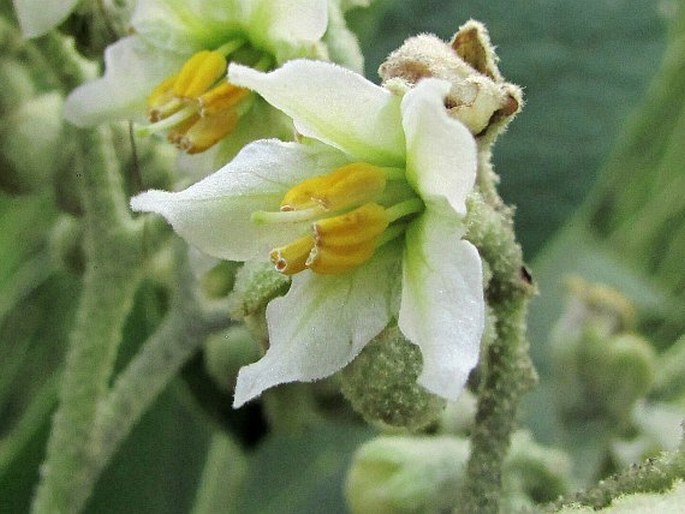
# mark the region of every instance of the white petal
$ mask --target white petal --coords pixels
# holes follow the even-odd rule
[[[444,98],[450,88],[449,83],[435,79],[427,79],[422,81],[405,95],[402,102],[402,121],[407,142],[407,178],[426,202],[440,198],[445,198],[455,211],[461,214],[466,214],[465,199],[475,183],[477,161],[476,144],[472,135],[463,124],[448,116],[443,103]]]
[[[123,39],[109,46],[105,52],[105,73],[103,77],[79,86],[68,97],[65,106],[65,118],[72,123],[81,127],[93,126],[104,122],[142,117],[146,111],[146,100],[154,88],[165,78],[180,69],[186,57],[155,49],[138,37],[132,36]]]
[[[328,0],[251,0],[253,7],[248,23],[252,38],[257,38],[261,35],[272,43],[268,45],[274,47],[273,43],[280,41],[293,43],[306,41],[311,42],[318,41],[325,33],[328,21],[327,13],[328,7]]]
[[[331,375],[349,363],[373,337],[381,331],[395,314],[401,250],[399,245],[385,246],[368,263],[349,273],[331,276],[319,275],[307,271],[294,276],[290,290],[286,296],[272,301],[267,309],[270,346],[265,356],[256,363],[240,369],[233,403],[236,408],[275,385],[293,381],[311,381]]]
[[[418,382],[430,391],[449,400],[454,400],[459,396],[471,370],[477,362],[484,323],[484,306],[481,261],[476,248],[468,242],[460,239],[463,230],[454,217],[429,209],[410,226],[406,234],[406,244],[403,265],[402,296],[398,324],[405,336],[420,347],[423,358],[423,369]]]
[[[246,146],[233,161],[215,173],[186,189],[175,193],[152,190],[141,194],[130,200],[133,211],[153,212],[164,216],[178,234],[191,244],[212,256],[235,261],[256,260],[268,260],[269,253],[274,247],[283,245],[302,235],[309,228],[307,223],[287,223],[256,224],[250,220],[252,213],[257,210],[278,211],[284,193],[291,187],[305,178],[325,173],[345,163],[340,153],[328,149],[314,148],[294,143],[285,143],[275,140],[261,140]]]
[[[70,13],[79,0],[13,0],[14,5],[22,32],[26,37],[33,38],[44,34],[62,22]]]
[[[157,47],[189,55],[202,49],[215,49],[229,40],[240,36],[242,31],[241,20],[244,2],[240,0],[140,0],[132,17],[132,24],[138,33]]]
[[[270,103],[293,118],[298,131],[305,136],[312,137],[338,148],[359,160],[390,166],[402,166],[404,162],[404,137],[400,121],[399,99],[386,90],[377,86],[355,73],[336,65],[318,61],[295,60],[270,73],[262,73],[247,67],[233,64],[229,66],[228,76],[231,82],[255,90]]]

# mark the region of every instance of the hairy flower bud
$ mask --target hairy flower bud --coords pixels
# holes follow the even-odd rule
[[[205,366],[208,373],[219,388],[228,393],[234,390],[238,371],[241,367],[255,361],[259,358],[258,348],[250,333],[244,325],[237,325],[222,332],[210,336],[205,344],[204,359]]]
[[[355,409],[369,422],[380,426],[403,427],[412,431],[416,431],[437,420],[446,405],[444,400],[430,393],[416,382],[422,368],[422,361],[420,349],[408,341],[396,326],[388,327],[368,345],[341,373],[341,385],[343,393]]]
[[[469,452],[468,440],[448,437],[427,438],[389,437],[378,437],[364,445],[356,452],[346,483],[346,495],[352,514],[385,514],[434,513],[447,512],[457,501]]]
[[[248,263],[236,273],[234,288],[229,298],[231,316],[236,319],[242,319],[247,316],[263,311],[270,300],[286,293],[290,279],[275,271],[271,265],[266,263]]]
[[[400,48],[393,52],[379,68],[379,73],[387,88],[400,92],[413,87],[422,79],[432,77],[447,80],[452,86],[445,100],[445,106],[449,114],[465,124],[474,135],[487,142],[492,142],[513,117],[523,107],[522,93],[519,87],[504,81],[496,65],[497,58],[485,27],[479,22],[471,20],[461,27],[449,44],[430,34],[424,34],[408,39]]]
[[[3,189],[15,193],[26,193],[50,186],[50,173],[60,168],[63,161],[64,153],[61,145],[62,133],[61,111],[63,103],[61,95],[57,93],[48,93],[34,97],[19,105],[2,117],[0,129],[0,153],[1,157],[0,168],[0,184]]]
[[[650,344],[639,336],[629,331],[633,321],[633,309],[629,302],[616,291],[605,286],[586,282],[579,278],[571,280],[571,298],[564,316],[555,327],[552,339],[552,348],[555,367],[555,375],[560,385],[559,403],[563,419],[575,419],[579,414],[584,418],[606,418],[616,421],[628,421],[632,408],[636,401],[647,393],[655,374],[656,356]]]
[[[82,274],[85,269],[85,257],[83,247],[83,225],[78,218],[67,214],[62,214],[57,220],[52,229],[50,236],[49,245],[52,257],[60,267],[78,275]]]

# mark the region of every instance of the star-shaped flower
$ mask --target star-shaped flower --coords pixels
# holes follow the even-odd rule
[[[170,141],[187,153],[193,154],[205,151],[231,134],[231,141],[222,154],[231,156],[246,143],[262,137],[288,136],[290,123],[284,123],[249,91],[230,84],[225,80],[227,62],[236,62],[266,70],[295,57],[322,59],[347,55],[349,64],[361,66],[361,56],[355,39],[341,21],[340,8],[336,0],[140,0],[131,20],[134,34],[109,46],[105,53],[105,72],[103,77],[77,88],[68,98],[65,109],[66,119],[79,126],[91,126],[107,121],[142,118],[147,112],[148,123],[139,128],[139,134],[165,133]],[[335,51],[331,50],[326,42],[335,38]]]
[[[237,64],[229,67],[230,82],[253,90],[292,118],[304,142],[257,141],[244,148],[234,160],[215,173],[181,192],[147,191],[131,200],[133,210],[162,214],[184,239],[213,256],[236,261],[271,260],[278,271],[293,276],[289,293],[270,302],[266,311],[270,346],[263,359],[240,370],[235,395],[236,408],[271,386],[292,381],[309,381],[329,376],[349,363],[394,318],[406,337],[421,348],[424,368],[418,380],[428,390],[447,399],[457,398],[477,361],[484,319],[481,261],[476,248],[464,239],[465,198],[474,185],[476,170],[476,147],[473,136],[460,122],[448,116],[442,103],[450,84],[436,79],[425,79],[401,98],[352,72],[329,63],[297,60],[267,74]]]

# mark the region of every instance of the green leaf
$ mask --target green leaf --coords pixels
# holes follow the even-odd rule
[[[190,512],[199,482],[206,454],[210,431],[205,418],[199,415],[187,396],[187,392],[178,382],[171,384],[139,422],[99,480],[85,512],[104,514],[126,514],[132,512],[139,514],[185,514]]]

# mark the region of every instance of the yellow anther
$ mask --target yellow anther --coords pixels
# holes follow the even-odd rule
[[[251,93],[246,89],[228,83],[223,77],[226,71],[227,61],[221,51],[202,51],[193,55],[184,65],[179,73],[166,79],[155,88],[148,98],[148,115],[151,125],[141,127],[136,131],[141,135],[147,135],[155,132],[166,131],[168,140],[179,148],[190,154],[198,153],[206,150],[234,131],[240,117],[245,111],[241,105]]]
[[[382,168],[361,162],[344,165],[328,174],[307,179],[288,191],[281,202],[281,210],[299,210],[319,206],[327,210],[340,210],[373,200],[378,195],[383,192],[387,179],[387,172]]]
[[[182,121],[169,130],[167,134],[167,140],[171,143],[180,148],[181,148],[182,144],[183,138],[185,138],[187,133],[192,127],[195,124],[201,119],[198,113],[192,115],[188,118]]]
[[[292,275],[300,272],[306,270],[306,263],[314,246],[314,240],[311,235],[307,235],[283,247],[272,250],[270,257],[274,265],[276,270],[286,275]]]
[[[388,227],[389,221],[385,210],[381,205],[370,203],[342,215],[320,220],[313,225],[314,234],[317,246],[325,247],[327,246],[344,247],[356,245],[362,242],[377,238]]]
[[[221,76],[226,73],[227,63],[226,59],[223,54],[215,51],[208,51],[204,50],[195,54],[185,63],[173,85],[173,92],[177,97],[186,98],[197,98],[211,88]]]
[[[200,110],[202,116],[210,116],[226,109],[231,109],[235,107],[251,93],[248,89],[236,86],[226,81],[224,81],[198,98]]]
[[[371,239],[358,244],[342,247],[316,245],[312,250],[305,264],[306,267],[317,273],[324,274],[338,274],[347,272],[369,260],[373,255],[376,248],[376,243],[375,239]]]
[[[156,122],[172,114],[182,107],[182,103],[176,100],[173,91],[173,87],[178,75],[172,75],[160,83],[152,92],[148,98],[147,102],[148,110],[148,117],[151,122]]]
[[[226,110],[211,116],[202,117],[186,132],[185,137],[180,146],[180,148],[190,154],[198,153],[206,150],[234,131],[238,122],[238,114],[233,110]]]
[[[370,259],[374,252],[378,238],[388,227],[388,218],[383,207],[374,203],[369,203],[345,214],[321,220],[313,225],[315,246],[305,264],[310,270],[324,274],[334,274],[346,272]]]

